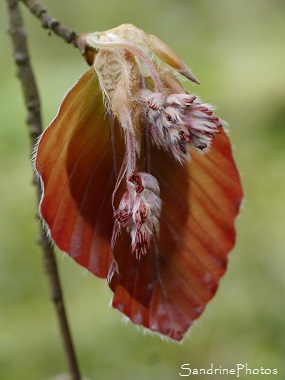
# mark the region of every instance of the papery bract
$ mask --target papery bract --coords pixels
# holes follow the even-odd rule
[[[92,66],[67,94],[55,119],[42,135],[36,147],[35,166],[42,183],[42,195],[40,213],[55,243],[80,264],[99,277],[107,278],[114,295],[112,304],[135,323],[176,340],[181,340],[189,327],[202,312],[217,290],[219,280],[226,270],[228,253],[235,243],[234,221],[238,213],[242,194],[238,172],[233,159],[229,140],[211,106],[204,104],[194,94],[187,94],[168,68],[160,67],[149,58],[150,50],[166,63],[193,81],[198,81],[180,58],[160,40],[131,25],[124,25],[110,31],[83,35],[79,44]],[[91,49],[98,51],[91,61]]]

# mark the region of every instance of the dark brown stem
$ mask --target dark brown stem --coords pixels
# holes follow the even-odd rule
[[[41,20],[43,27],[52,30],[56,34],[62,38],[68,43],[72,43],[77,48],[77,39],[78,37],[76,33],[68,28],[58,20],[51,16],[43,6],[38,0],[21,0],[30,10],[35,16]]]
[[[40,104],[39,96],[29,57],[26,35],[18,2],[17,0],[6,0],[7,2],[9,17],[9,31],[12,39],[15,61],[18,71],[18,76],[22,86],[23,94],[28,114],[27,122],[31,143],[33,147],[37,138],[42,133],[42,128]],[[81,378],[73,344],[65,310],[63,295],[55,257],[54,250],[44,232],[41,228],[40,235],[40,244],[42,248],[44,261],[50,284],[51,292],[51,296],[56,309],[65,350],[67,357],[72,380],[79,380]],[[40,201],[41,193],[40,184],[37,182],[37,188],[38,202]]]

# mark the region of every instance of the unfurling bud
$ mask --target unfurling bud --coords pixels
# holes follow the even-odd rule
[[[150,250],[152,236],[159,233],[159,218],[161,210],[161,201],[159,196],[160,192],[159,186],[156,178],[149,174],[144,172],[133,172],[127,179],[127,187],[121,200],[118,208],[114,214],[115,222],[117,225],[116,234],[119,232],[121,227],[126,228],[131,237],[132,245],[131,251],[135,254],[137,259],[146,254]],[[115,240],[116,236],[113,237]]]
[[[161,212],[161,201],[159,195],[159,186],[157,180],[151,175],[145,172],[138,172],[136,168],[141,167],[136,160],[145,153],[147,162],[150,154],[149,150],[143,146],[149,147],[150,139],[158,147],[170,152],[181,164],[186,159],[190,160],[190,148],[194,148],[203,154],[209,150],[212,140],[219,131],[221,124],[219,120],[212,112],[213,108],[209,105],[203,104],[194,94],[187,94],[173,73],[171,68],[183,75],[194,82],[199,83],[197,79],[186,65],[172,49],[161,40],[130,24],[125,24],[116,28],[102,32],[88,33],[81,36],[80,47],[83,53],[91,49],[95,50],[93,66],[98,78],[104,98],[106,110],[113,122],[113,127],[121,126],[124,135],[125,145],[125,171],[117,180],[113,198],[122,180],[126,180],[126,188],[118,207],[114,214],[115,221],[113,231],[112,243],[113,249],[120,229],[125,227],[131,238],[131,251],[139,258],[150,250],[151,241],[159,232],[159,219]],[[153,54],[170,67],[162,67],[151,58]],[[84,51],[84,45],[85,40],[86,47]]]

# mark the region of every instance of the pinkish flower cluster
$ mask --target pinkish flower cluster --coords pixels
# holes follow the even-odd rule
[[[144,172],[134,172],[127,178],[127,187],[121,200],[118,208],[114,214],[116,224],[114,240],[121,227],[126,228],[130,234],[132,243],[132,253],[135,254],[137,259],[146,254],[150,248],[152,236],[159,233],[159,219],[161,208],[161,201],[159,196],[160,192],[159,186],[156,178],[149,174]]]
[[[158,147],[162,147],[171,152],[178,161],[182,162],[185,158],[190,159],[189,151],[188,147],[193,147],[201,153],[208,152],[212,140],[219,131],[218,129],[221,125],[220,121],[213,113],[212,105],[202,104],[199,98],[192,94],[186,94],[186,93],[166,95],[162,93],[155,93],[146,89],[141,91],[140,96],[140,100],[143,105],[145,118],[149,124],[150,132],[153,141]]]

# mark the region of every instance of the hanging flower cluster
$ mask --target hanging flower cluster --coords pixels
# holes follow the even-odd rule
[[[161,208],[161,201],[159,197],[160,190],[157,180],[150,174],[142,172],[138,173],[134,171],[127,180],[127,188],[114,215],[116,221],[114,231],[116,234],[117,223],[121,227],[128,229],[131,236],[132,248],[132,253],[135,253],[137,260],[150,249],[150,242],[153,234],[158,234],[159,230],[159,219]]]
[[[184,159],[190,159],[189,149],[192,147],[196,149],[201,153],[205,153],[209,150],[211,142],[215,135],[219,133],[219,129],[222,125],[218,118],[212,113],[213,107],[209,105],[201,104],[201,101],[195,95],[189,94],[172,94],[168,96],[161,93],[154,93],[148,90],[141,91],[141,99],[144,105],[146,119],[149,125],[150,130],[150,134],[154,143],[158,146],[170,151],[179,162],[183,162]]]

